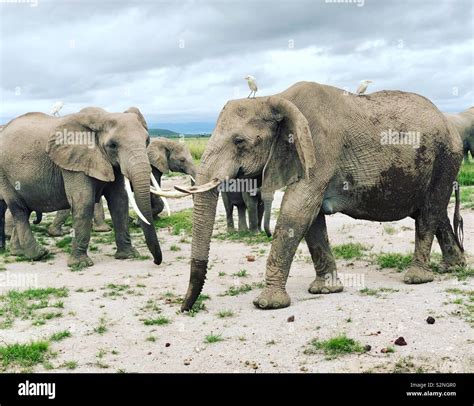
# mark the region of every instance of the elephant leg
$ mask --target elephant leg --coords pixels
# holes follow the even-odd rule
[[[93,230],[97,232],[107,232],[111,231],[111,229],[109,225],[105,222],[105,214],[103,204],[103,198],[101,197],[99,202],[94,205],[94,215]]]
[[[87,266],[92,266],[93,262],[89,257],[87,253],[91,234],[94,209],[95,193],[93,180],[86,175],[80,172],[63,171],[63,176],[66,195],[72,211],[74,237],[72,243],[72,250],[68,260],[68,266],[81,268]]]
[[[70,214],[71,210],[69,209],[63,209],[65,210],[61,210],[57,211],[53,221],[49,227],[48,228],[48,234],[53,237],[59,236],[63,236],[67,233],[62,230],[62,227],[65,223]]]
[[[0,200],[0,252],[4,251],[6,247],[6,242],[5,223],[5,216],[7,208],[6,202],[4,200]]]
[[[343,286],[337,275],[336,267],[336,263],[331,250],[329,243],[324,213],[320,212],[306,233],[305,238],[314,266],[316,273],[316,277],[309,287],[309,292],[315,294],[324,294],[342,292]]]
[[[12,255],[23,255],[32,260],[39,260],[50,252],[44,247],[38,244],[31,230],[30,223],[29,225],[30,210],[25,207],[21,202],[13,201],[6,201],[13,217],[13,227],[11,241],[11,247],[10,251]]]
[[[309,184],[305,178],[288,187],[283,199],[278,220],[276,226],[270,252],[266,266],[266,286],[259,296],[253,302],[256,307],[263,309],[273,309],[286,307],[290,305],[291,300],[285,288],[291,264],[299,244],[307,232],[318,212],[322,202],[323,190],[321,185],[321,191],[315,188],[320,185]]]
[[[222,192],[221,194],[226,214],[227,230],[228,233],[232,233],[235,232],[235,229],[233,217],[233,205],[230,201],[230,197],[229,196],[226,192]]]
[[[252,196],[247,192],[242,192],[242,197],[248,212],[249,222],[249,230],[253,233],[257,233],[259,230],[259,225],[258,200],[257,196]],[[240,223],[240,214],[239,216],[239,225]]]
[[[12,232],[13,228],[13,217],[9,209],[7,208],[5,215],[5,234],[7,238],[11,237]]]
[[[404,277],[404,282],[410,284],[417,284],[429,282],[433,280],[434,276],[429,267],[430,251],[431,253],[432,244],[438,223],[428,211],[427,209],[422,209],[421,213],[415,218],[415,250],[413,260]]]
[[[246,217],[246,212],[247,210],[245,205],[239,205],[237,206],[238,214],[238,226],[239,232],[248,232],[248,229]]]
[[[108,207],[110,212],[115,233],[115,238],[117,249],[115,255],[115,259],[122,259],[135,258],[139,256],[139,252],[132,246],[131,238],[129,232],[129,216],[128,197],[124,187],[122,178],[121,183],[117,180],[113,183],[107,186],[104,190],[104,195],[107,201]]]
[[[455,236],[448,217],[447,213],[441,222],[440,222],[436,231],[436,237],[440,246],[442,252],[443,258],[442,268],[447,272],[449,272],[454,268],[458,266],[466,266],[466,261],[463,253],[459,247],[456,241]]]

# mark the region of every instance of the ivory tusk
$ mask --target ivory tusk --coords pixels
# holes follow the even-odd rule
[[[159,184],[156,179],[155,177],[154,179],[153,173],[150,174],[151,178],[151,181],[154,187],[158,192],[162,190]],[[164,206],[167,212],[168,217],[170,217],[171,213],[169,204],[167,200],[164,196],[161,196]],[[150,187],[150,191],[152,191],[151,189]]]
[[[150,225],[150,224],[144,216],[139,209],[134,197],[134,195],[131,189],[130,180],[129,182],[128,178],[124,177],[125,179],[125,188],[128,196],[131,203],[132,207],[137,214],[138,216],[145,224]]]
[[[198,186],[193,186],[188,188],[179,186],[174,186],[175,189],[180,192],[185,193],[200,193],[208,191],[217,187],[221,182],[216,178],[205,184]]]
[[[193,176],[191,175],[189,175],[191,181],[195,184],[196,184],[196,182]]]

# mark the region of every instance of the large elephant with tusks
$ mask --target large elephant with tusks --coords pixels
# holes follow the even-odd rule
[[[202,158],[194,188],[176,188],[183,192],[194,193],[193,235],[189,286],[182,307],[183,311],[191,308],[202,290],[207,272],[209,251],[218,198],[217,186],[226,178],[261,178],[262,190],[270,191],[286,187],[266,267],[266,286],[253,303],[260,309],[274,309],[289,306],[290,298],[285,288],[291,264],[300,241],[304,238],[313,260],[316,276],[308,291],[315,294],[340,292],[344,288],[336,273],[336,264],[330,248],[326,226],[326,216],[338,212],[346,214],[353,218],[377,221],[393,221],[412,216],[416,222],[414,258],[403,278],[406,283],[415,284],[433,281],[433,275],[429,267],[430,252],[435,234],[441,247],[444,267],[449,268],[465,263],[460,234],[462,224],[459,212],[459,191],[456,187],[456,206],[453,231],[448,216],[447,207],[462,160],[462,143],[457,134],[440,111],[428,100],[420,95],[399,91],[382,91],[365,96],[358,96],[334,87],[310,82],[300,82],[274,96],[229,101],[222,110]]]

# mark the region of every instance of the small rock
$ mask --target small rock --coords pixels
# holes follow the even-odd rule
[[[388,348],[382,348],[381,351],[381,353],[388,353]]]
[[[255,255],[247,255],[246,258],[248,262],[254,262],[256,258],[255,259]]]
[[[190,361],[186,360],[185,359],[184,364],[185,366],[189,366],[190,365]]]
[[[293,315],[287,318],[287,322],[294,322],[295,320],[295,316]]]
[[[308,368],[304,366],[303,365],[300,369],[300,371],[305,372],[309,371],[308,370]]]
[[[147,355],[151,355],[152,353],[153,352],[148,352]]]
[[[364,348],[366,352],[371,351],[372,346],[371,348],[371,346],[367,344],[367,345],[364,346]]]
[[[169,343],[165,343],[165,347],[170,347],[171,344]]]
[[[394,344],[399,346],[403,346],[407,345],[407,343],[403,337],[400,337],[395,340]]]
[[[435,323],[435,319],[431,316],[429,316],[426,320],[427,323],[429,324],[433,324]]]

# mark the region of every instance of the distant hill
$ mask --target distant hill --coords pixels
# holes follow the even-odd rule
[[[178,137],[179,135],[179,133],[170,130],[164,129],[149,129],[148,131],[151,137],[152,136],[158,137],[156,136],[173,137]]]
[[[157,129],[149,129],[148,132],[149,133],[151,137],[157,137],[176,138],[181,137],[183,136],[187,138],[209,137],[211,135],[206,133],[200,134],[182,134],[169,130],[165,129],[161,129],[155,128]]]

